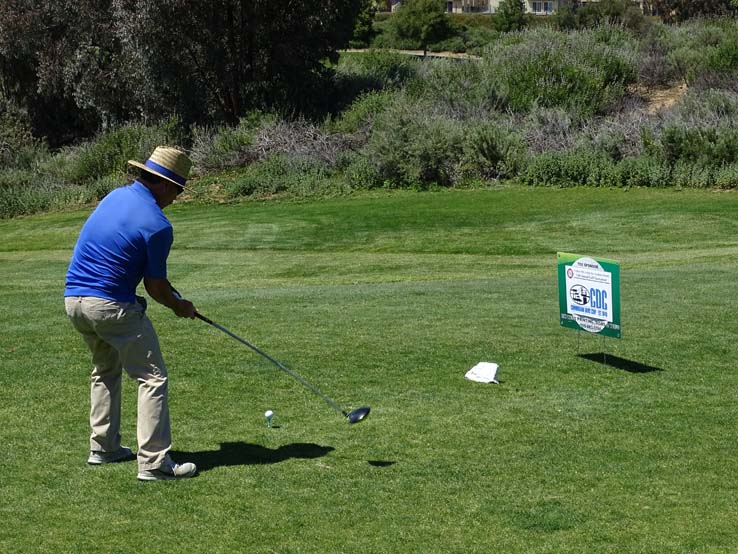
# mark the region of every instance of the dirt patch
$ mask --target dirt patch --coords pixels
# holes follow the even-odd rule
[[[662,110],[672,106],[681,99],[688,89],[686,85],[683,84],[671,87],[648,88],[640,86],[634,86],[629,88],[629,93],[636,97],[640,98],[644,103],[643,111],[648,114],[652,115]]]

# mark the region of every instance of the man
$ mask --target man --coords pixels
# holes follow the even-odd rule
[[[196,311],[192,303],[174,295],[167,277],[166,263],[173,240],[172,226],[162,211],[182,192],[192,164],[185,154],[174,148],[157,147],[144,165],[132,160],[127,162],[141,170],[140,177],[131,184],[114,190],[101,201],[82,228],[66,275],[65,307],[72,324],[82,336],[92,354],[91,399],[90,422],[91,428],[89,464],[97,465],[134,459],[131,449],[121,445],[120,429],[122,369],[138,383],[137,443],[138,479],[145,481],[177,479],[191,477],[198,471],[193,463],[176,464],[170,457],[171,437],[168,405],[167,372],[156,333],[146,314],[146,300],[135,295],[138,284],[143,280],[146,291],[156,301],[172,309],[178,317],[194,318]]]

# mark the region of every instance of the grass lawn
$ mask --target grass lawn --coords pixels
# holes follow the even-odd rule
[[[159,305],[149,307],[168,362],[175,459],[199,464],[198,477],[179,483],[138,483],[134,463],[87,467],[89,356],[64,316],[62,294],[66,265],[86,211],[0,221],[0,552],[79,553],[157,552],[258,553],[544,553],[733,554],[738,551],[737,408],[738,373],[735,365],[738,255],[738,196],[734,193],[665,190],[509,189],[490,191],[374,194],[317,202],[222,205],[175,204],[167,212],[176,230],[169,270],[171,280],[202,312],[285,363],[348,409],[370,404],[371,417],[354,426],[294,380],[225,335],[199,321],[181,320]],[[621,261],[623,338],[615,341],[559,327],[556,270],[557,250]],[[124,383],[123,442],[135,448],[135,382]],[[464,380],[464,373],[479,361],[498,361],[501,385],[485,385]],[[274,409],[273,428],[267,429],[263,413]]]

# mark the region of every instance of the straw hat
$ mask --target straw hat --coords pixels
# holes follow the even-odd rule
[[[184,186],[192,166],[192,162],[185,153],[175,148],[170,147],[158,146],[153,152],[147,161],[143,164],[133,160],[129,160],[128,164],[136,167],[163,178],[186,190],[192,190]]]

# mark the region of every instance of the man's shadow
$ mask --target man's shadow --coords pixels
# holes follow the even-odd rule
[[[172,451],[172,459],[195,463],[199,471],[206,471],[215,467],[264,464],[272,464],[282,462],[293,458],[310,459],[322,457],[333,451],[333,447],[307,443],[295,443],[281,446],[275,450],[259,445],[240,442],[226,442],[220,444],[220,450],[188,452],[180,451]]]

